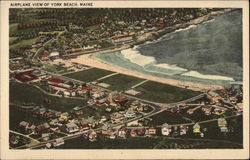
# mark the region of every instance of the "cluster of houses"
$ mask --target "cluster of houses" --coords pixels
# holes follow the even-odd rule
[[[20,48],[20,50],[21,50],[23,51],[25,55],[30,56],[35,54],[44,44],[49,38],[50,37],[43,36],[39,36],[36,41],[32,44],[27,45]]]
[[[67,33],[68,31],[65,31],[66,33],[60,35],[55,39],[52,39],[50,43],[52,44],[41,53],[39,57],[41,61],[54,60],[60,56],[67,55],[80,52],[85,52],[94,51],[98,50],[102,48],[101,42],[108,43],[112,46],[113,45],[130,43],[145,36],[147,33],[153,34],[162,29],[178,23],[185,22],[195,18],[193,15],[187,15],[180,18],[176,17],[176,12],[167,17],[152,17],[149,19],[143,19],[131,22],[126,22],[122,20],[114,21],[112,26],[108,23],[103,23],[93,28],[96,28],[86,31],[82,26],[78,26],[74,24],[70,23],[68,26],[69,30],[71,33]],[[44,41],[46,35],[51,35],[49,34],[40,34],[40,40],[34,46],[30,46],[30,48],[34,53],[38,48],[43,46],[42,41]],[[201,12],[198,13],[201,14]]]
[[[209,115],[217,115],[219,116],[224,114],[228,111],[230,110],[232,111],[236,111],[240,114],[243,110],[243,91],[241,83],[234,84],[229,88],[227,88],[216,91],[210,91],[205,95],[207,96],[202,98],[197,101],[191,102],[182,106],[181,105],[182,109],[187,108],[190,106],[195,106],[192,108],[187,110],[188,115],[189,114],[194,114],[196,110],[197,111],[200,110],[202,111],[204,115],[208,116]]]
[[[27,64],[27,63],[24,58],[20,57],[16,57],[18,58],[13,58],[9,60],[9,68],[11,72],[12,70],[12,72],[16,70],[21,70],[28,69],[29,67]]]

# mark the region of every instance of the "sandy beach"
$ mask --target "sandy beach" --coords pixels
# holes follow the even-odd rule
[[[211,90],[220,89],[224,88],[222,86],[214,85],[209,85],[192,82],[185,82],[176,80],[157,77],[136,72],[119,67],[115,66],[105,63],[99,61],[91,57],[96,54],[101,54],[118,51],[129,48],[131,46],[129,45],[124,45],[123,47],[114,49],[99,51],[98,51],[94,53],[86,54],[78,56],[78,57],[70,60],[73,62],[75,62],[98,68],[104,69],[119,73],[137,77],[166,84],[182,87],[188,86],[188,88],[193,90],[200,91],[204,91]],[[201,23],[202,22],[209,20],[210,17],[216,15],[231,11],[230,10],[229,8],[228,10],[220,11],[209,13],[209,14],[190,21],[184,24],[177,24],[171,27],[175,29],[182,27],[183,26],[187,26]],[[150,37],[151,35],[150,33],[146,33],[140,40],[143,41]],[[158,33],[162,32],[165,30],[163,29],[158,31],[156,32]]]
[[[115,72],[132,76],[158,82],[172,85],[182,87],[188,86],[188,88],[193,90],[200,91],[204,91],[218,89],[224,88],[222,86],[210,85],[200,84],[196,83],[188,82],[183,83],[183,82],[176,80],[169,79],[157,77],[140,73],[131,71],[132,70],[126,70],[126,69],[114,66],[104,63],[101,62],[90,57],[94,54],[86,54],[84,55],[78,56],[77,58],[73,59],[70,60],[73,62],[75,62],[102,69],[109,70]],[[99,53],[93,53],[96,54],[101,54]]]

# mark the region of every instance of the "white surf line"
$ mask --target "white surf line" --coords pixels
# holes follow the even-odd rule
[[[100,78],[94,81],[99,81],[107,78],[115,75],[120,74],[116,72],[117,73],[113,73],[106,76]]]
[[[139,86],[148,81],[150,80],[145,80],[131,87],[133,89]]]

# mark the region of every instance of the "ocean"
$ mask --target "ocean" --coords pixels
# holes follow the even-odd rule
[[[179,29],[171,33],[169,33],[154,41],[148,41],[144,44],[117,52],[94,55],[93,58],[108,64],[145,74],[147,74],[164,78],[176,79],[182,81],[188,81],[206,84],[217,85],[226,85],[230,82],[235,81],[242,81],[243,72],[242,61],[242,11],[239,9],[224,14],[215,16],[213,19],[196,25],[191,25],[188,27],[183,29]]]

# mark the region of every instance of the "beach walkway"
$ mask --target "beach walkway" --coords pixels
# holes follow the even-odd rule
[[[106,76],[100,78],[95,81],[99,81],[110,77],[116,75],[120,73],[113,73],[111,74],[110,74]]]
[[[150,80],[145,80],[131,87],[133,89],[147,82],[148,81]]]

